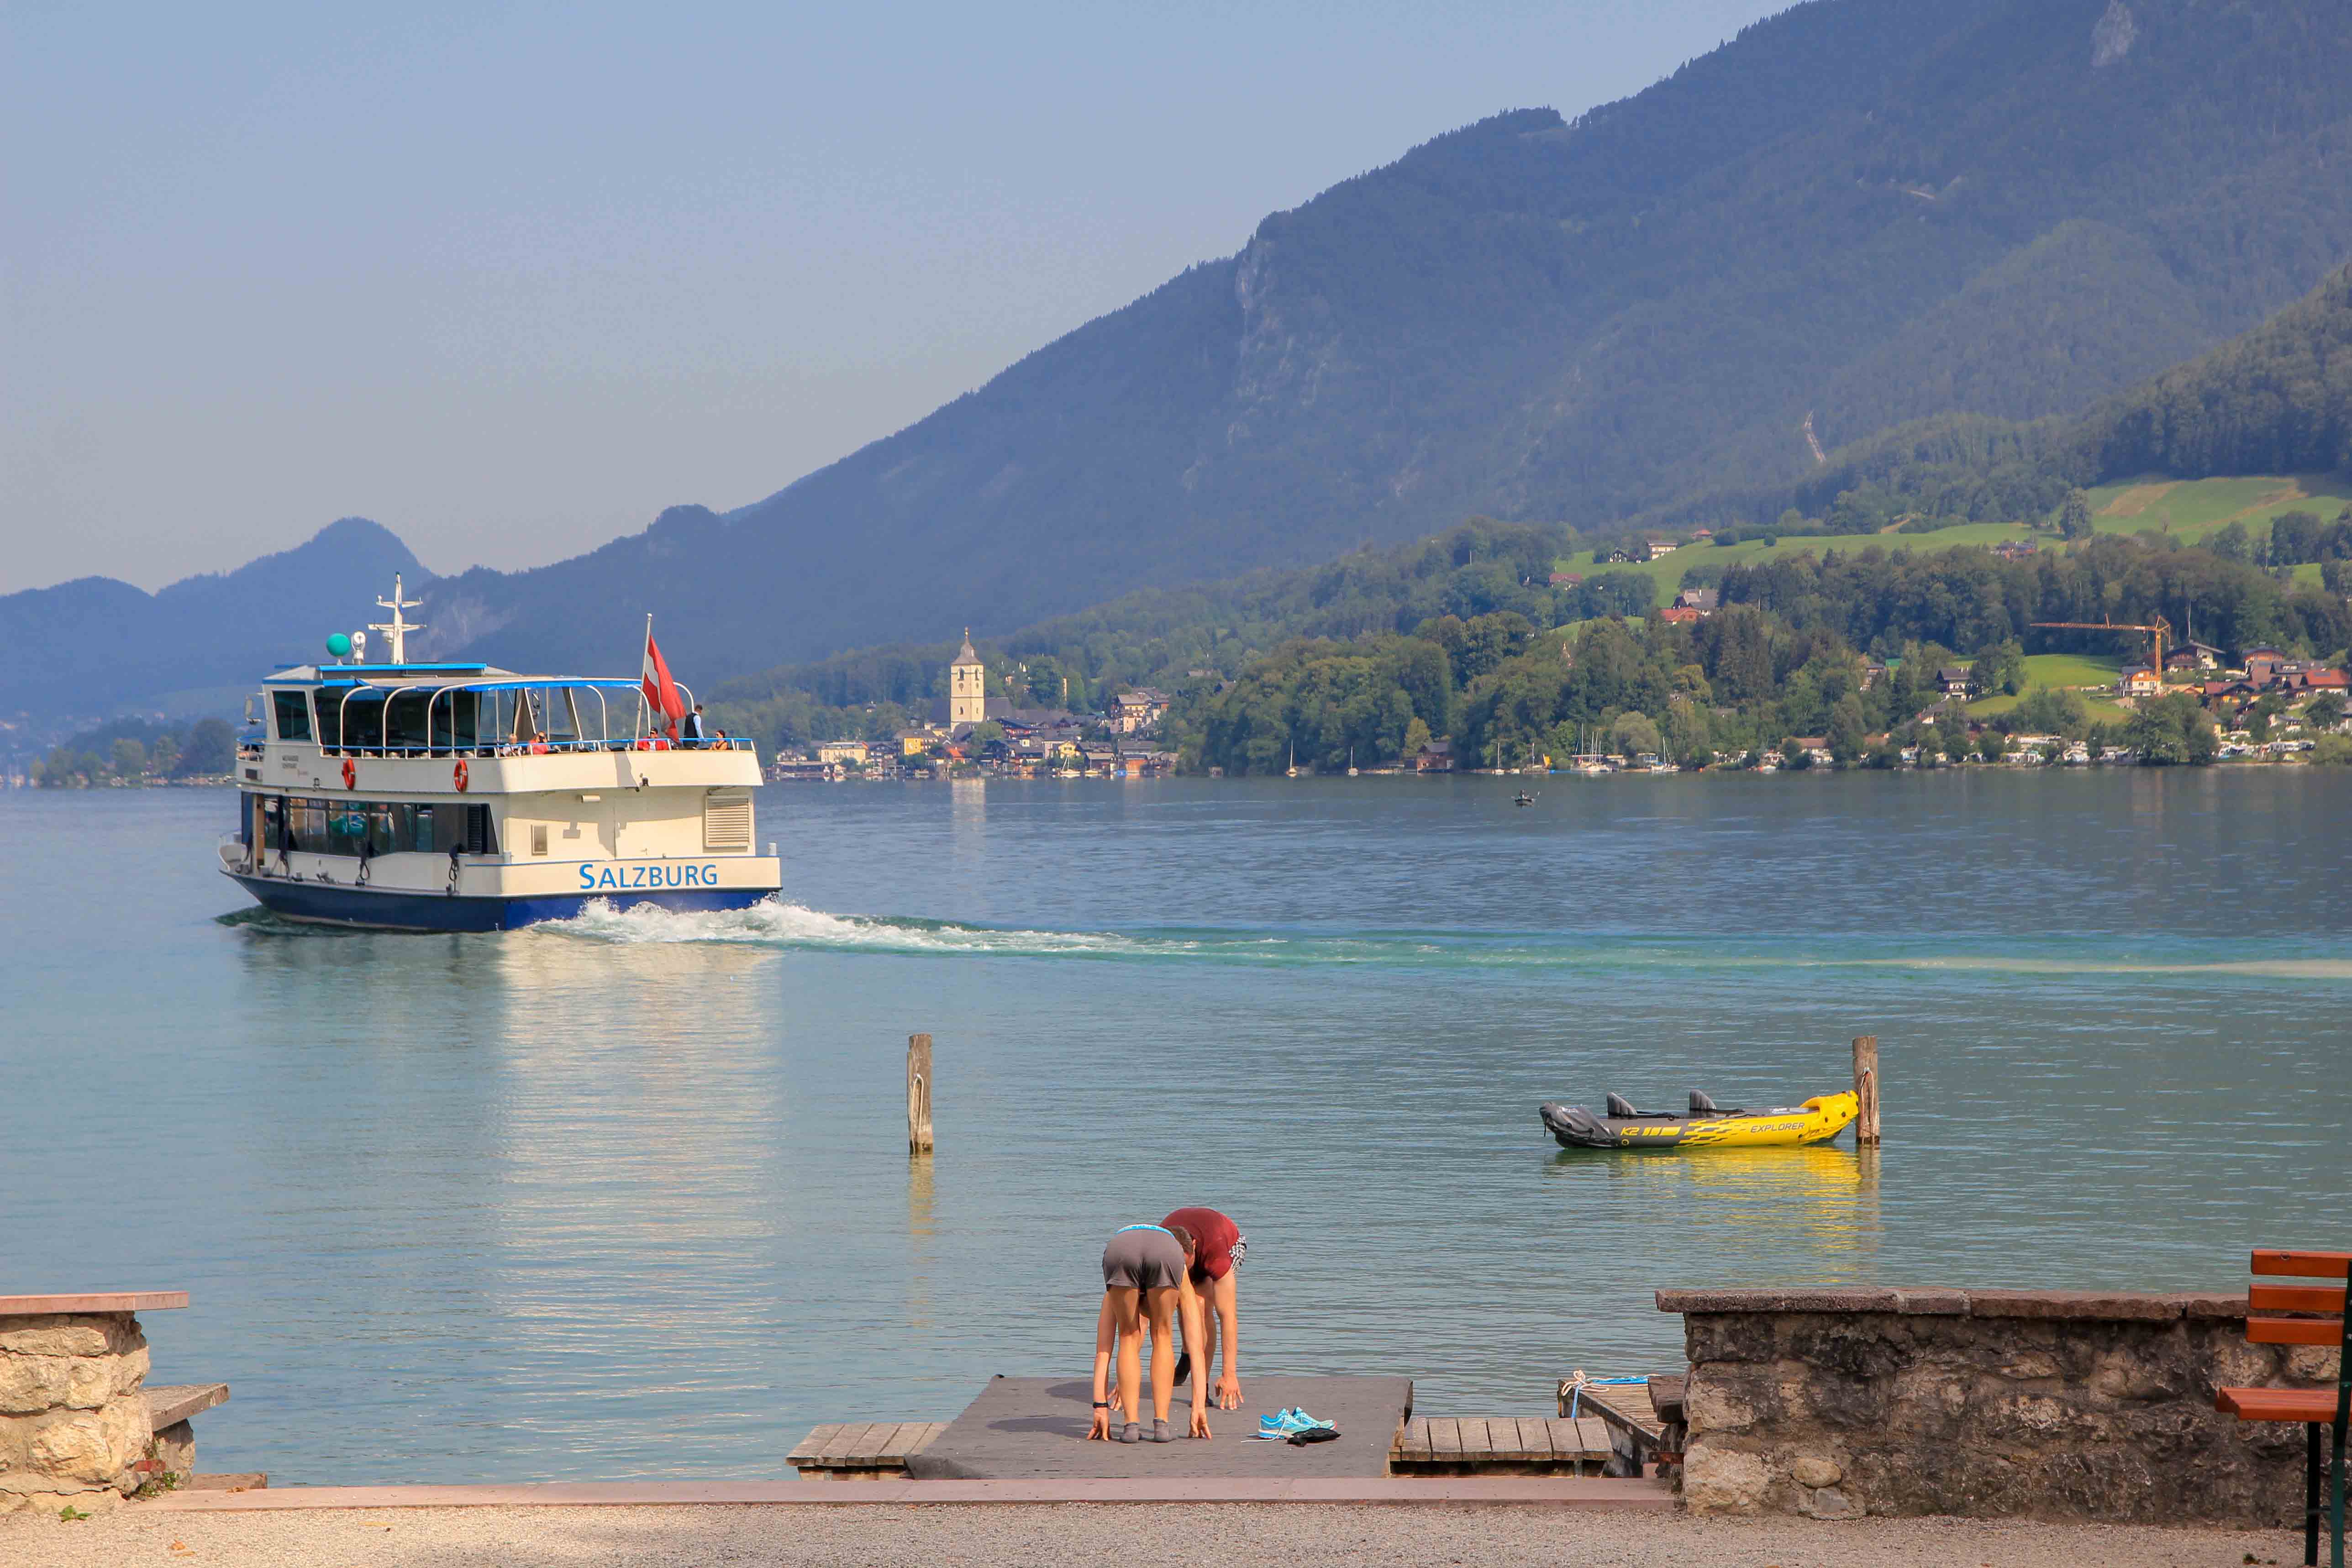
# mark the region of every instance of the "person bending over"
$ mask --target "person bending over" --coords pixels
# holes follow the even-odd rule
[[[1129,1443],[1144,1440],[1139,1419],[1141,1389],[1140,1346],[1147,1325],[1154,1332],[1159,1352],[1151,1360],[1152,1441],[1173,1441],[1170,1415],[1174,1385],[1174,1357],[1167,1352],[1175,1344],[1176,1319],[1182,1314],[1186,1342],[1201,1342],[1202,1302],[1189,1282],[1195,1245],[1192,1233],[1181,1226],[1139,1225],[1126,1227],[1114,1235],[1101,1256],[1104,1297],[1098,1311],[1089,1440],[1110,1439],[1112,1363],[1116,1356],[1118,1407],[1129,1415],[1118,1440]],[[1207,1402],[1198,1384],[1191,1395],[1190,1436],[1208,1438]]]
[[[1247,1246],[1234,1221],[1221,1212],[1206,1207],[1185,1207],[1170,1214],[1161,1223],[1169,1228],[1184,1230],[1196,1239],[1188,1280],[1203,1303],[1201,1315],[1205,1331],[1196,1336],[1188,1319],[1184,1340],[1184,1354],[1176,1362],[1177,1384],[1186,1384],[1192,1363],[1197,1359],[1203,1381],[1215,1370],[1214,1408],[1238,1409],[1244,1403],[1238,1374],[1237,1272]],[[1217,1353],[1221,1338],[1223,1352],[1222,1370],[1217,1369]]]

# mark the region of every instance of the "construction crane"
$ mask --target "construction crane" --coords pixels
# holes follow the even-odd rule
[[[2159,614],[2151,624],[2102,623],[2030,623],[2033,627],[2046,629],[2074,629],[2141,632],[2152,635],[2154,647],[2153,667],[2159,682],[2163,676],[2165,640],[2172,630],[2168,620]]]

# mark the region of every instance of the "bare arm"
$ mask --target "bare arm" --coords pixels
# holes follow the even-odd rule
[[[1106,1406],[1109,1396],[1108,1390],[1116,1325],[1109,1292],[1106,1291],[1098,1314],[1092,1383],[1093,1407],[1088,1436],[1089,1440],[1108,1440],[1109,1411]]]
[[[1204,1347],[1205,1304],[1202,1294],[1193,1289],[1187,1275],[1181,1280],[1179,1306],[1186,1343]],[[1211,1436],[1206,1415],[1211,1401],[1208,1373],[1205,1363],[1196,1367],[1191,1381],[1190,1436],[1205,1438]],[[1155,1355],[1164,1352],[1155,1349]]]
[[[1243,1399],[1238,1373],[1238,1332],[1237,1271],[1229,1268],[1226,1273],[1213,1283],[1213,1309],[1220,1322],[1223,1361],[1216,1384],[1217,1404],[1221,1409],[1240,1408]]]

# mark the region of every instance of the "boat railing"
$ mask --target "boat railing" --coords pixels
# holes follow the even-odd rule
[[[483,759],[574,753],[684,751],[753,751],[756,743],[747,736],[675,741],[659,736],[584,741],[561,740],[410,745],[320,746],[320,755],[338,758],[417,759]]]

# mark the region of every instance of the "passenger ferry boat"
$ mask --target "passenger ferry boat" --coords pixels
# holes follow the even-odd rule
[[[681,707],[648,632],[646,678],[634,679],[519,674],[477,663],[407,663],[405,608],[397,577],[386,625],[389,662],[366,663],[364,634],[328,639],[339,662],[284,669],[268,678],[238,752],[239,826],[218,847],[222,871],[278,916],[303,921],[418,931],[495,931],[577,915],[593,900],[694,911],[745,908],[779,890],[779,859],[755,853],[752,793],[761,777],[756,752],[748,739],[674,740],[656,729]]]

